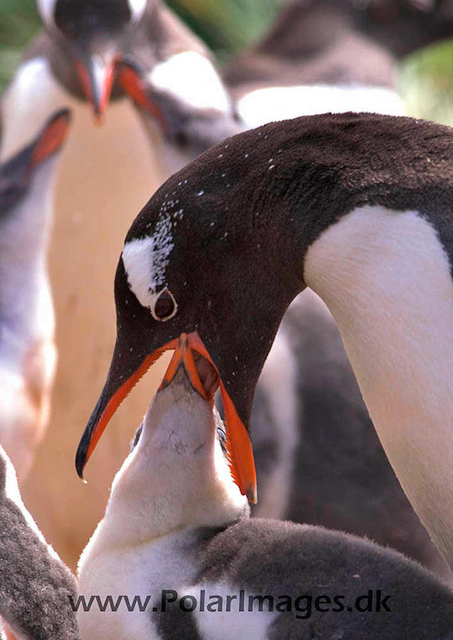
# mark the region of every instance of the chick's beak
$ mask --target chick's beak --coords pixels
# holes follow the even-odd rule
[[[189,340],[186,333],[182,333],[180,337],[172,358],[159,388],[159,391],[170,385],[179,369],[183,367],[188,378],[194,390],[198,392],[205,401],[212,401],[213,395],[203,384],[196,366],[194,356],[189,344]]]
[[[171,349],[175,351],[160,388],[164,388],[171,383],[179,368],[183,366],[194,389],[207,401],[211,401],[216,385],[203,383],[196,363],[197,353],[207,359],[217,373],[224,407],[227,432],[227,447],[232,476],[242,492],[253,503],[257,502],[256,483],[256,476],[252,448],[247,429],[241,420],[220,376],[214,362],[196,331],[188,334],[183,333],[178,340],[173,340],[137,363],[135,368],[129,368],[128,374],[119,374],[118,359],[114,356],[106,384],[99,400],[86,428],[79,445],[76,457],[76,468],[79,475],[83,479],[83,470],[105,428],[119,405],[156,359],[165,351]]]
[[[252,447],[248,431],[239,416],[234,403],[230,397],[214,362],[197,332],[193,332],[188,335],[188,342],[191,349],[199,353],[208,360],[217,372],[225,414],[226,430],[226,443],[229,456],[230,467],[233,478],[243,494],[247,496],[250,503],[257,503],[256,473]]]

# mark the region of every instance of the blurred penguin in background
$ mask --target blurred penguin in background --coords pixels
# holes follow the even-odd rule
[[[224,72],[225,81],[237,101],[238,112],[248,126],[253,127],[272,121],[325,112],[366,111],[392,115],[404,115],[404,107],[397,93],[397,63],[405,57],[423,47],[453,37],[453,0],[296,0],[285,7],[268,33],[260,42],[236,57]]]
[[[34,140],[0,166],[0,443],[8,452],[15,465],[19,478],[23,478],[31,468],[36,446],[42,437],[47,423],[56,361],[53,308],[47,266],[47,255],[52,219],[52,190],[69,126],[69,112],[65,110],[57,113],[47,122]]]

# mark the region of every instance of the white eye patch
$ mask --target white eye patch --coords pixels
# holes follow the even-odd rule
[[[168,218],[157,223],[154,235],[149,237],[133,240],[125,244],[122,254],[122,258],[130,288],[142,306],[148,308],[157,321],[162,319],[155,315],[155,307],[165,285],[165,272],[168,262],[168,258],[174,246],[171,231],[171,224]],[[177,306],[175,301],[175,309],[171,317],[176,313]]]

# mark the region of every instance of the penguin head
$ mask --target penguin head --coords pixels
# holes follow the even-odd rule
[[[71,0],[38,0],[38,8],[44,23],[51,37],[58,41],[59,48],[70,57],[86,99],[91,103],[95,116],[101,118],[108,105],[113,83],[116,59],[126,48],[143,16],[149,0],[79,0],[75,3]]]

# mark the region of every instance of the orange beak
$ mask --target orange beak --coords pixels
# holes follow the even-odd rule
[[[127,58],[122,60],[118,65],[118,79],[125,93],[129,95],[136,105],[149,113],[152,117],[158,121],[164,130],[167,125],[161,109],[157,105],[150,97],[151,93],[151,89],[147,84],[142,72],[136,62],[131,59]]]
[[[194,388],[205,400],[211,400],[208,396],[200,379],[193,357],[192,351],[196,351],[208,360],[217,372],[218,370],[199,336],[196,331],[188,334],[182,334],[179,340],[173,340],[145,358],[138,368],[109,398],[105,398],[105,391],[101,396],[82,437],[76,456],[76,466],[79,476],[83,479],[83,469],[107,425],[119,405],[138,381],[163,352],[173,348],[175,352],[160,387],[163,388],[171,382],[180,366],[184,366]],[[248,432],[238,415],[234,405],[219,375],[220,387],[224,406],[227,431],[227,448],[232,476],[242,492],[253,503],[257,502],[256,475],[252,448]]]
[[[87,99],[90,103],[93,109],[95,121],[100,124],[109,103],[114,78],[115,60],[110,61],[106,63],[100,56],[92,56],[88,58],[86,62],[77,61],[76,65],[78,74],[82,85],[83,91]]]
[[[58,113],[48,122],[33,151],[31,163],[32,168],[41,163],[60,149],[64,142],[68,133],[70,124],[70,115],[68,110],[63,110]]]
[[[209,397],[202,383],[196,367],[192,351],[189,345],[189,340],[186,333],[182,333],[180,337],[172,358],[159,388],[159,392],[171,383],[181,366],[183,366],[190,381],[192,386],[201,396],[205,401],[212,401],[212,397]]]
[[[76,466],[79,477],[83,478],[83,471],[105,429],[119,406],[151,366],[165,351],[176,348],[177,341],[173,340],[157,351],[145,358],[141,365],[137,369],[119,388],[108,401],[104,409],[99,411],[103,397],[102,395],[95,409],[85,430],[79,445],[76,457]],[[87,446],[85,447],[85,440],[87,440]]]
[[[226,434],[227,438],[226,442],[232,476],[243,494],[253,503],[257,502],[256,477],[252,446],[246,429],[238,416],[234,406],[219,376],[221,392],[225,411],[227,430]],[[159,390],[169,385],[181,366],[183,366],[194,389],[207,401],[212,401],[203,386],[194,361],[192,350],[196,351],[206,358],[217,371],[215,366],[197,332],[189,334],[182,333],[172,359],[161,384]]]

